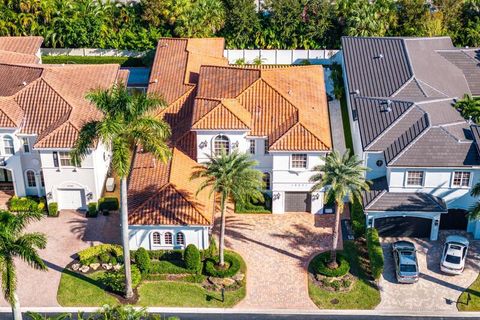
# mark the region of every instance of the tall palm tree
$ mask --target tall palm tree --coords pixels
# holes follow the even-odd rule
[[[471,118],[475,123],[479,123],[480,121],[480,99],[476,99],[467,94],[465,94],[463,98],[463,99],[457,101],[454,106],[461,114],[464,118],[468,119]]]
[[[170,135],[170,129],[167,123],[154,117],[150,113],[157,108],[165,106],[164,101],[156,97],[144,94],[131,95],[123,84],[116,84],[111,89],[93,91],[87,95],[87,99],[93,103],[104,115],[103,120],[95,120],[85,123],[81,129],[77,140],[71,154],[74,162],[78,164],[94,148],[97,142],[102,143],[112,154],[111,167],[121,180],[120,192],[121,204],[121,211],[122,241],[125,270],[125,297],[130,299],[133,295],[131,276],[130,255],[128,233],[127,179],[130,171],[133,149],[140,144],[144,150],[153,154],[157,159],[166,162],[172,153],[166,142]]]
[[[334,268],[338,267],[336,259],[336,254],[338,243],[340,216],[343,211],[345,197],[350,201],[355,200],[361,201],[362,197],[362,191],[369,191],[369,182],[365,181],[364,173],[369,169],[361,165],[362,161],[357,158],[353,153],[352,155],[348,149],[342,156],[336,151],[330,153],[325,157],[321,157],[325,164],[317,165],[312,169],[316,172],[309,180],[315,184],[311,189],[312,192],[326,188],[326,195],[327,199],[334,199],[336,205],[335,214],[335,225],[334,223],[332,246],[329,267]]]
[[[16,258],[22,259],[35,269],[44,270],[48,269],[36,250],[40,249],[45,249],[47,240],[45,235],[37,232],[29,233],[24,233],[25,229],[30,222],[42,220],[43,213],[30,212],[14,214],[0,209],[0,261],[1,285],[4,297],[11,304],[13,315],[15,320],[22,320],[22,315],[20,309],[20,305],[17,293],[17,278],[14,260]]]
[[[224,150],[220,155],[212,156],[208,156],[209,160],[204,164],[197,166],[191,176],[191,179],[203,179],[197,191],[197,195],[203,190],[210,189],[210,196],[215,193],[220,196],[221,222],[221,226],[219,242],[219,265],[224,267],[224,248],[225,226],[225,212],[226,204],[231,197],[234,200],[243,202],[253,200],[263,201],[263,195],[261,191],[263,184],[262,178],[263,176],[261,172],[253,168],[258,163],[251,159],[249,155],[234,151],[228,155]]]

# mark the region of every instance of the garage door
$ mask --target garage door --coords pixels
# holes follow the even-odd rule
[[[440,229],[445,230],[466,230],[468,222],[467,214],[469,213],[465,210],[459,209],[450,209],[447,214],[442,214],[440,220]]]
[[[375,219],[374,224],[375,227],[378,231],[380,236],[385,237],[406,237],[429,238],[431,231],[432,220],[430,219],[414,217],[389,217],[385,218],[379,218]]]
[[[310,202],[311,204],[310,194],[306,192],[286,192],[285,195],[285,212],[310,212]]]
[[[65,209],[71,209],[75,210],[82,209],[86,209],[85,193],[83,189],[58,189],[58,204],[60,210]]]

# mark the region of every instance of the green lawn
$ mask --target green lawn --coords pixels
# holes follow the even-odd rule
[[[351,267],[351,273],[358,278],[350,292],[330,292],[322,289],[317,286],[309,279],[309,295],[313,302],[321,309],[372,309],[380,303],[380,294],[377,288],[369,282],[363,269],[360,265],[358,253],[354,242],[350,241],[346,241],[344,244],[344,253],[349,259]]]
[[[245,287],[235,291],[225,292],[225,302],[221,302],[221,296],[220,292],[215,292],[207,291],[198,284],[162,281],[157,282],[146,282],[139,287],[139,293],[140,297],[138,304],[142,306],[175,307],[232,307],[244,298],[246,292]]]
[[[65,269],[63,270],[57,295],[57,299],[60,305],[65,307],[72,306],[83,306],[88,307],[101,306],[106,304],[113,305],[118,304],[117,299],[105,292],[99,285],[96,280],[104,272],[98,272],[91,275],[81,275]]]
[[[469,288],[461,294],[457,302],[457,309],[460,311],[480,311],[480,274],[477,278]]]

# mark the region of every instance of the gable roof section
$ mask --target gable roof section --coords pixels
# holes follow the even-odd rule
[[[0,79],[3,79],[0,82],[0,96],[11,96],[21,90],[26,86],[36,80],[40,78],[43,72],[43,69],[39,67],[22,66],[18,65],[6,64],[0,64]]]
[[[457,67],[462,71],[466,79],[472,95],[476,96],[480,96],[480,60],[479,55],[480,49],[466,51],[461,49],[457,49],[455,50],[441,50],[437,51],[439,54]]]
[[[195,113],[191,129],[200,130],[209,130],[213,128],[225,130],[248,130],[251,122],[251,116],[249,112],[234,99],[211,100],[201,99],[197,99],[197,103],[195,105]]]
[[[30,63],[38,63],[39,61],[37,54],[43,41],[43,37],[12,37],[0,37],[0,63],[21,63],[25,64]]]

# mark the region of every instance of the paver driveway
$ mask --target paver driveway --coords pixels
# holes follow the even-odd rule
[[[237,308],[250,309],[271,309],[275,308],[308,309],[318,309],[308,297],[307,264],[313,254],[327,250],[331,247],[332,228],[335,215],[313,215],[309,213],[289,213],[276,215],[242,214],[235,214],[229,213],[226,218],[226,246],[241,254],[247,265],[247,294],[245,299],[236,306]]]
[[[56,297],[62,270],[72,259],[75,253],[87,247],[103,242],[114,243],[116,239],[120,237],[119,218],[119,214],[113,214],[109,216],[99,216],[96,218],[85,218],[85,214],[78,213],[73,211],[63,211],[58,218],[45,218],[38,222],[31,224],[28,228],[27,232],[41,232],[47,234],[47,247],[41,251],[41,256],[50,270],[46,272],[34,270],[21,261],[16,261],[18,281],[18,290],[20,302],[22,306],[34,307],[47,306],[59,306]],[[0,305],[6,306],[8,305],[1,296]]]
[[[441,272],[439,265],[446,235],[453,232],[441,232],[439,240],[431,242],[424,239],[404,239],[414,242],[418,248],[417,257],[419,261],[420,278],[417,284],[398,284],[395,279],[394,266],[390,243],[399,239],[389,239],[384,241],[385,270],[380,283],[382,301],[377,308],[381,310],[399,310],[406,311],[410,310],[435,311],[457,311],[456,302],[461,293],[475,280],[480,269],[480,260],[478,256],[480,245],[480,241],[472,241],[470,236],[470,247],[465,270],[462,275],[454,276],[450,276]]]

